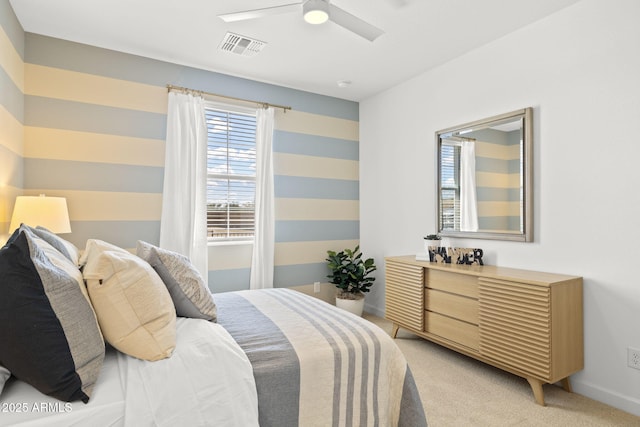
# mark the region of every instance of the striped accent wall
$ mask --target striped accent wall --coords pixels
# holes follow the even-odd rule
[[[275,284],[281,288],[326,281],[327,270],[324,260],[327,250],[355,246],[359,240],[359,182],[358,103],[352,102],[61,40],[27,33],[24,62],[24,193],[67,197],[73,232],[65,237],[82,248],[88,238],[99,238],[128,249],[134,248],[138,239],[158,244],[162,198],[167,99],[166,83],[231,96],[293,106],[293,110],[276,114],[274,149],[276,212]],[[213,292],[248,289],[252,246],[247,244],[224,244],[209,247],[209,284]]]
[[[513,231],[517,232],[521,231],[520,220],[521,205],[520,200],[521,183],[520,162],[520,131],[504,132],[487,129],[483,129],[464,136],[476,137],[476,180],[478,208],[478,222],[480,230],[486,230],[508,232]]]
[[[0,245],[8,238],[8,228],[16,196],[22,195],[24,183],[23,177],[24,127],[24,44],[25,34],[17,20],[8,0],[0,0]]]

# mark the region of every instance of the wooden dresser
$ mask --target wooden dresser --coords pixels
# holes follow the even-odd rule
[[[571,391],[569,376],[583,368],[583,312],[582,277],[570,276],[491,266],[445,264],[416,261],[414,256],[386,257],[386,318],[393,322],[392,337],[396,337],[398,329],[402,327],[426,339],[527,379],[538,404],[544,405],[543,384],[561,381],[565,390]]]

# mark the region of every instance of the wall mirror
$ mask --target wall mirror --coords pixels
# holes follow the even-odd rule
[[[528,108],[456,126],[436,132],[437,162],[437,230],[442,236],[521,241],[533,241],[532,218],[532,143],[532,108]]]

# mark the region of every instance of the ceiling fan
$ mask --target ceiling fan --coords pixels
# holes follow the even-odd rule
[[[302,5],[303,16],[306,22],[313,24],[320,24],[329,20],[346,29],[370,41],[373,41],[385,32],[336,6],[330,4],[329,0],[305,0],[301,2],[271,7],[242,11],[219,15],[217,16],[226,22],[232,22],[260,18],[271,15],[295,12],[299,11]]]

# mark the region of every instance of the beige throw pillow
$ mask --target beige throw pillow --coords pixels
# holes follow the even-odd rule
[[[93,306],[105,339],[115,348],[124,353],[140,359],[153,361],[170,357],[175,347],[176,337],[176,315],[174,305],[164,284],[158,275],[148,263],[127,251],[99,240],[89,239],[83,256],[85,263],[83,274]]]

